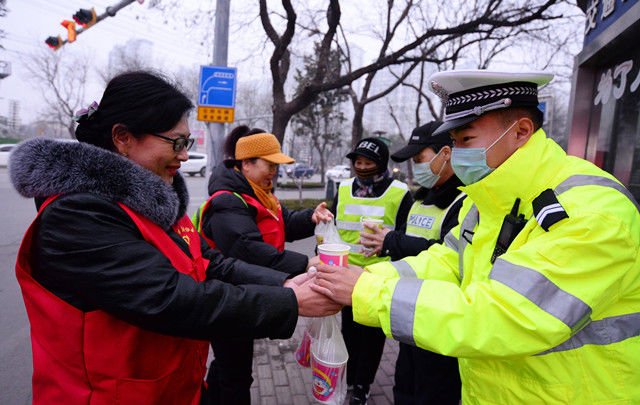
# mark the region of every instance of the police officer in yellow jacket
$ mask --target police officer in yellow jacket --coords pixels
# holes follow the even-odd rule
[[[403,229],[412,201],[407,185],[390,177],[388,169],[389,150],[386,144],[378,138],[364,138],[357,143],[355,148],[346,156],[351,160],[356,176],[340,183],[332,208],[341,240],[351,247],[349,255],[349,264],[363,266],[389,260],[389,257],[364,257],[363,247],[359,242],[363,218],[382,219],[384,228],[393,229]],[[369,395],[369,386],[374,380],[383,350],[386,337],[379,328],[373,328],[354,323],[351,307],[345,307],[342,312],[342,330],[349,355],[347,366],[347,383],[352,389],[349,404],[354,405],[365,404]]]
[[[437,130],[449,132],[455,142],[451,162],[467,196],[460,214],[461,223],[446,236],[443,244],[434,245],[427,251],[396,263],[383,263],[367,267],[367,271],[320,266],[315,288],[341,303],[353,305],[354,320],[366,325],[378,326],[393,338],[442,354],[459,357],[463,404],[583,404],[640,403],[640,207],[628,190],[611,175],[588,162],[568,155],[540,129],[541,114],[537,110],[537,87],[550,81],[553,75],[541,73],[506,73],[482,71],[453,71],[434,74],[430,80],[431,89],[442,98],[445,106],[445,123]]]
[[[360,235],[362,244],[372,250],[369,255],[389,256],[394,262],[408,256],[414,256],[429,248],[433,243],[440,243],[453,227],[458,226],[458,215],[465,196],[458,188],[463,185],[454,173],[450,163],[453,141],[447,133],[433,135],[434,131],[441,125],[442,121],[432,121],[414,129],[409,138],[408,144],[391,155],[391,159],[397,162],[403,162],[411,158],[413,162],[414,179],[421,186],[414,195],[415,200],[408,215],[406,231],[384,228],[370,227],[369,232],[362,231]],[[393,393],[395,405],[458,405],[460,398],[460,381],[457,357],[444,356],[401,342],[395,368]]]

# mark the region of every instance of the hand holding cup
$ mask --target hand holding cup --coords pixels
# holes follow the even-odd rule
[[[386,236],[390,231],[390,229],[383,226],[365,221],[363,224],[363,229],[360,233],[360,238],[357,242],[363,245],[366,249],[363,253],[365,257],[370,257],[379,254],[382,250],[383,243]]]
[[[341,310],[343,306],[319,292],[312,290],[310,286],[312,285],[315,276],[305,273],[288,280],[290,283],[285,282],[285,286],[294,290],[298,304],[298,312],[300,316],[311,317],[323,317],[335,314]],[[296,278],[301,277],[302,275],[309,278],[300,285],[296,283]]]
[[[328,297],[339,304],[346,305],[352,305],[352,301],[351,297],[356,283],[360,276],[365,271],[361,267],[350,265],[346,267],[325,265],[323,264],[318,266],[315,278],[311,282],[311,289]]]

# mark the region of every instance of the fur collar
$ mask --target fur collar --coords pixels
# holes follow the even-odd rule
[[[9,165],[11,181],[18,192],[26,198],[45,197],[57,194],[80,193],[91,193],[110,200],[120,202],[166,229],[185,214],[188,204],[188,194],[185,182],[179,173],[174,178],[173,185],[169,185],[154,173],[127,159],[116,153],[82,142],[64,142],[47,139],[36,138],[22,142],[11,154]]]

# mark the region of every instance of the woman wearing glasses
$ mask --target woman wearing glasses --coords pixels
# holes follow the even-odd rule
[[[339,308],[311,292],[305,279],[288,279],[288,274],[226,258],[203,243],[185,213],[189,201],[184,180],[177,172],[192,142],[186,117],[193,104],[178,90],[160,77],[143,71],[118,75],[108,85],[99,106],[95,103],[77,117],[77,144],[40,139],[23,142],[12,154],[10,168],[13,184],[24,197],[36,197],[39,213],[27,232],[19,252],[16,270],[30,321],[34,364],[33,403],[128,403],[197,404],[203,399],[202,390],[209,340],[214,337],[286,338],[292,334],[299,314],[317,316],[335,312]]]

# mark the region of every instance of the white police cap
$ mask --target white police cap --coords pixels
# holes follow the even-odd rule
[[[542,72],[502,72],[482,70],[454,70],[434,73],[429,80],[430,91],[440,97],[445,108],[443,123],[433,134],[439,134],[459,127],[477,119],[486,112],[498,109],[517,107],[538,107],[538,87],[549,82],[553,79],[553,74]]]

